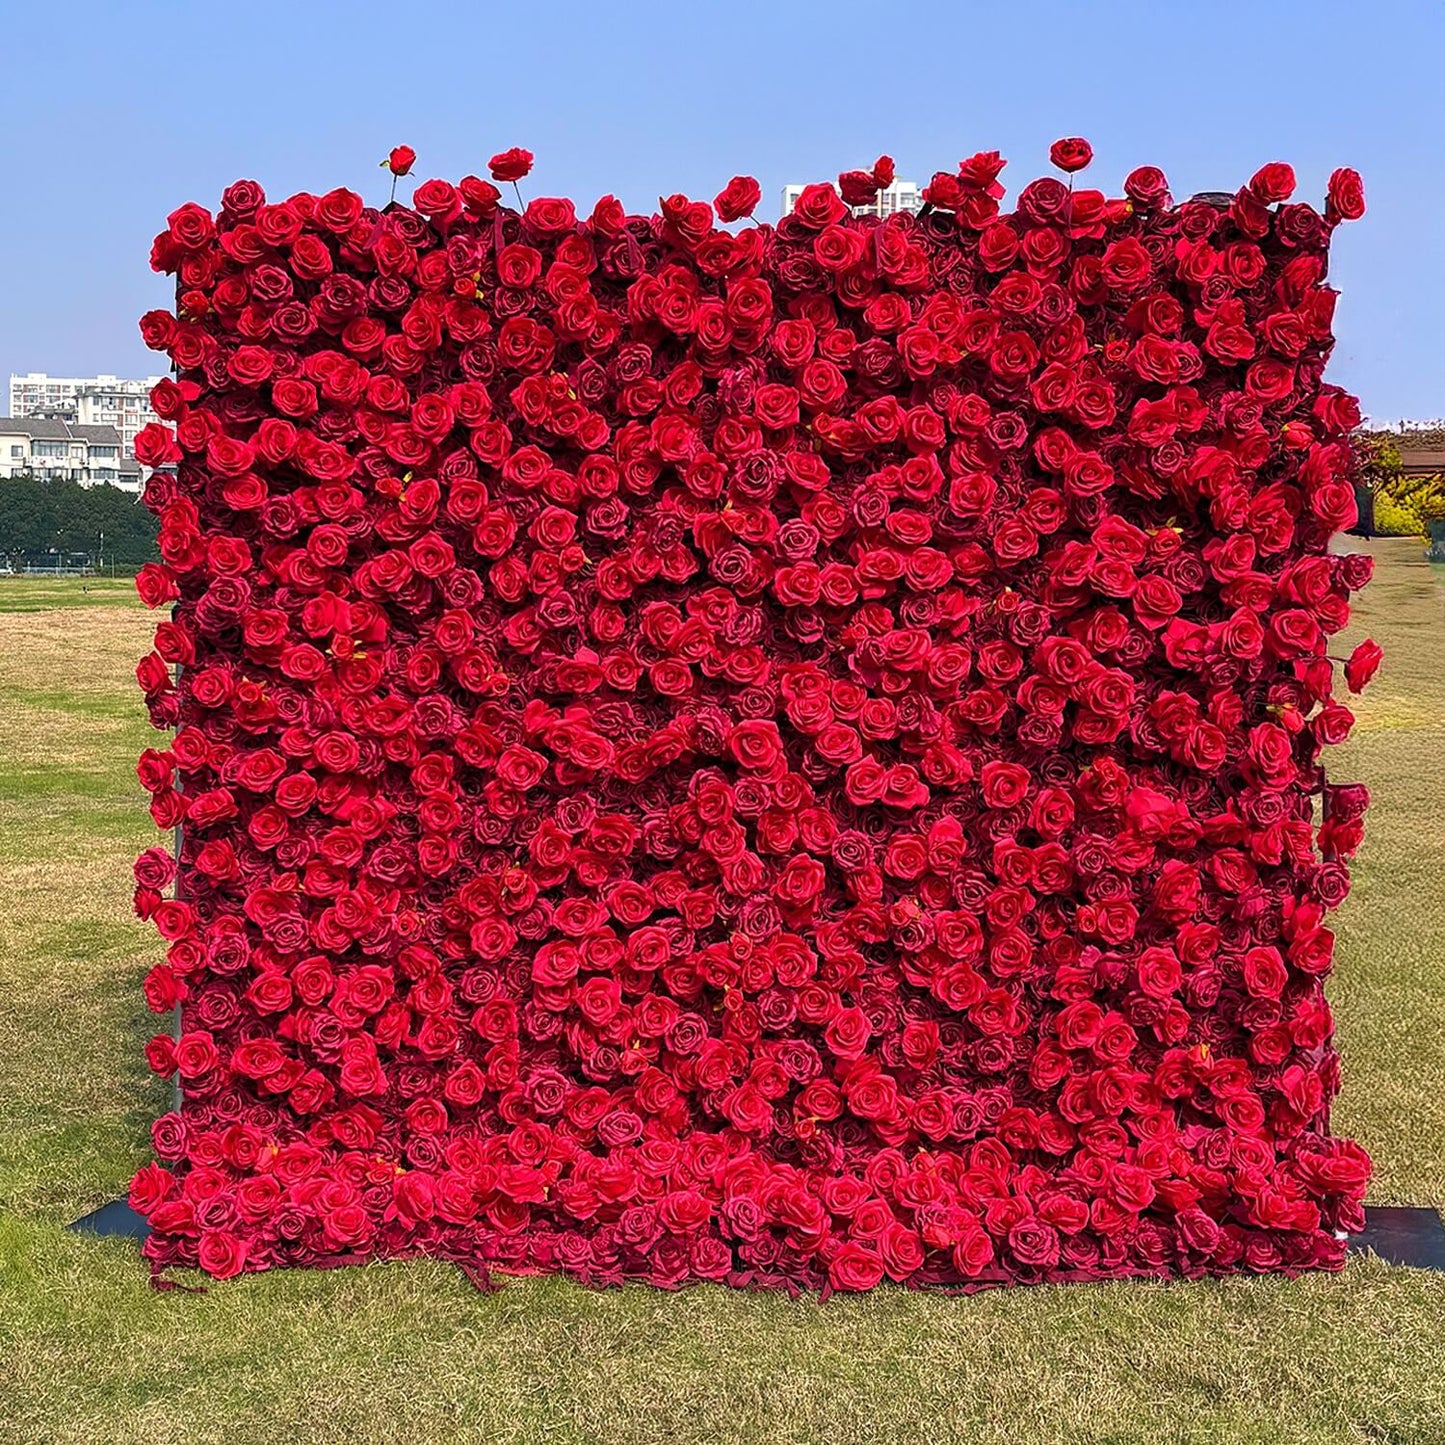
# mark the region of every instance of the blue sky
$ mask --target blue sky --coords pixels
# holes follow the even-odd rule
[[[156,368],[137,337],[137,315],[168,300],[164,282],[147,270],[148,243],[175,205],[191,198],[212,206],[229,180],[253,176],[274,196],[347,184],[378,204],[387,196],[379,159],[398,141],[418,150],[417,176],[481,173],[489,154],[516,143],[538,155],[527,194],[571,194],[583,206],[609,190],[637,210],[676,190],[708,199],[736,172],[757,175],[770,219],[785,181],[829,178],[889,152],[902,176],[921,180],[981,148],[1003,152],[1010,195],[1046,169],[1050,141],[1081,133],[1097,151],[1087,180],[1114,193],[1136,163],[1162,166],[1177,194],[1238,187],[1265,160],[1289,160],[1300,177],[1298,197],[1321,203],[1329,171],[1350,164],[1364,175],[1369,215],[1337,232],[1331,279],[1342,289],[1332,378],[1356,390],[1377,419],[1445,415],[1445,85],[1445,9],[1438,3],[1117,3],[809,3],[673,0],[672,4],[478,3],[97,3],[6,6],[6,212],[0,221],[0,378],[12,371],[143,374]]]

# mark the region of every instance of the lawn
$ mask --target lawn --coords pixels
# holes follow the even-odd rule
[[[147,1122],[166,1105],[166,1087],[146,1074],[140,1048],[153,1028],[139,992],[154,936],[129,916],[129,863],[154,838],[132,766],[148,732],[130,671],[148,640],[148,620],[124,581],[0,579],[0,1375],[0,1442],[321,1440],[612,1441],[1415,1441],[1445,1441],[1445,1277],[1355,1258],[1342,1276],[1177,1285],[1080,1285],[949,1298],[890,1289],[825,1304],[702,1287],[672,1295],[638,1286],[601,1294],[555,1280],[517,1280],[484,1297],[448,1267],[423,1263],[240,1278],[197,1295],[152,1293],[132,1243],[69,1235],[63,1224],[121,1191],[148,1149]],[[1375,1154],[1374,1203],[1445,1204],[1445,582],[1416,542],[1371,543],[1380,565],[1339,653],[1368,632],[1387,649],[1386,668],[1360,702],[1356,736],[1334,756],[1335,776],[1365,780],[1377,799],[1351,897],[1338,917],[1340,963],[1332,984],[1346,1077],[1334,1122]]]

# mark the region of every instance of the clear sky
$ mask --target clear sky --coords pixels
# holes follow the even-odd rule
[[[1090,4],[1080,0],[789,3],[785,0],[674,0],[668,5],[531,0],[443,4],[432,0],[239,0],[183,3],[32,0],[2,5],[7,173],[0,205],[0,379],[13,372],[146,374],[158,368],[137,337],[136,317],[168,299],[165,282],[148,271],[148,244],[170,210],[189,198],[214,206],[228,181],[252,176],[274,196],[347,184],[380,205],[388,188],[377,162],[395,142],[416,147],[418,178],[482,173],[493,151],[520,144],[538,155],[526,194],[571,195],[583,208],[607,191],[639,210],[676,191],[709,200],[734,173],[757,175],[771,220],[784,182],[827,178],[890,153],[901,176],[922,181],[981,148],[1003,152],[1010,195],[1047,168],[1047,146],[1060,135],[1085,135],[1097,153],[1086,180],[1114,194],[1133,165],[1159,164],[1177,196],[1240,186],[1263,161],[1288,160],[1298,171],[1299,197],[1321,204],[1329,171],[1350,164],[1364,176],[1369,214],[1337,232],[1331,278],[1342,289],[1332,378],[1355,389],[1376,419],[1445,415],[1445,11],[1440,3],[1279,0]]]

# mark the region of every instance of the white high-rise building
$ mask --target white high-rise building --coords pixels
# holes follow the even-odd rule
[[[917,212],[923,204],[921,189],[914,181],[896,179],[890,186],[876,193],[873,204],[852,207],[853,214],[861,216],[870,215],[885,218],[900,211]],[[788,184],[783,189],[781,214],[785,216],[791,213],[805,187],[801,184]]]
[[[125,455],[132,458],[136,433],[148,423],[159,420],[149,404],[149,391],[162,378],[126,379],[107,374],[86,378],[61,378],[33,372],[23,376],[12,373],[9,384],[9,413],[12,418],[40,417],[67,421],[83,426],[111,426],[119,433]]]

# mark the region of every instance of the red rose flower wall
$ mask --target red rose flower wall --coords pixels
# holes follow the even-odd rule
[[[179,862],[154,849],[137,866],[137,906],[169,944],[146,995],[182,1022],[149,1045],[150,1064],[183,1088],[132,1188],[154,1267],[197,1264],[213,1273],[423,1253],[502,1271],[835,1289],[1337,1267],[1360,1214],[1369,1160],[1327,1129],[1339,1071],[1323,984],[1366,793],[1325,783],[1319,751],[1349,729],[1327,648],[1370,564],[1326,545],[1352,515],[1349,396],[1322,381],[1335,297],[1324,280],[1332,225],[1364,210],[1357,176],[1337,171],[1323,213],[1292,201],[1290,168],[1268,165],[1235,195],[1173,203],[1158,169],[1135,170],[1121,199],[1045,177],[1001,212],[1000,157],[983,153],[932,179],[921,215],[851,215],[893,176],[891,159],[810,189],[779,225],[719,230],[713,206],[675,195],[647,219],[606,198],[582,221],[566,199],[506,208],[490,181],[431,181],[379,212],[345,189],[270,203],[252,181],[173,213],[152,262],[177,278],[177,309],[141,323],[177,370],[154,394],[167,425],[142,434],[164,559],[139,579],[147,602],[175,605],[138,673],[155,723],[176,736],[141,761],[156,823],[183,828]],[[716,205],[732,221],[755,208],[757,182],[735,177]],[[533,159],[519,148],[493,158],[494,179],[516,182]],[[1088,165],[1086,141],[1054,147],[1062,171]],[[1350,661],[1351,688],[1379,661],[1371,643]]]

